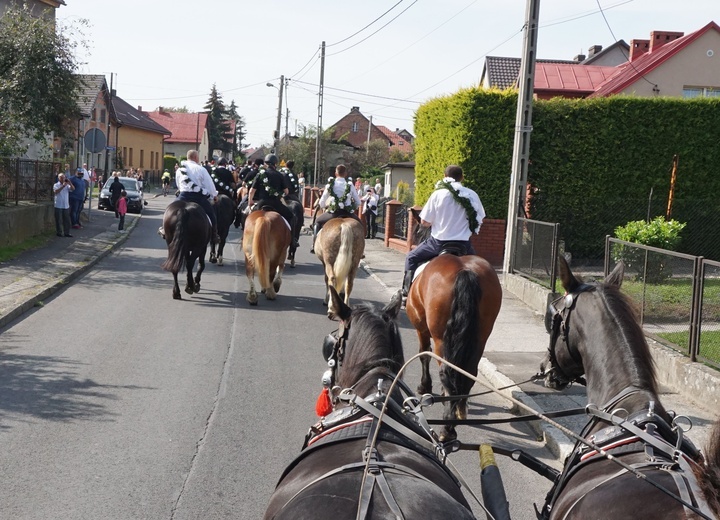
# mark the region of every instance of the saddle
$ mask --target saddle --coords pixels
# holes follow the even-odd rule
[[[444,244],[441,250],[440,255],[449,254],[457,256],[463,256],[466,252],[466,247],[464,242],[455,241],[451,241]]]

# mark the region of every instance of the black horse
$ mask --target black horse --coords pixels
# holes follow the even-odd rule
[[[402,394],[410,391],[399,381],[402,392],[396,390],[386,399],[387,388],[405,361],[396,320],[401,304],[400,293],[380,312],[367,305],[348,307],[331,286],[332,317],[340,322],[338,334],[329,336],[323,349],[331,367],[324,377],[324,385],[350,389],[339,394],[339,405],[312,428],[302,453],[286,470],[272,496],[264,518],[276,520],[330,518],[337,520],[363,518],[384,519],[388,518],[459,519],[474,518],[456,480],[436,455],[433,438],[401,410]],[[386,415],[378,421],[378,414],[384,402],[387,407]]]
[[[294,215],[295,219],[293,227],[291,231],[292,238],[288,253],[288,260],[290,260],[290,266],[295,268],[295,255],[297,247],[295,245],[299,239],[304,221],[304,211],[301,203],[292,199],[285,199],[285,203]]]
[[[236,211],[235,204],[231,198],[224,194],[220,194],[213,205],[216,213],[217,221],[217,228],[220,241],[217,247],[217,253],[215,244],[211,242],[211,249],[209,261],[212,263],[216,263],[221,267],[223,264],[223,253],[230,227],[236,217],[235,212]]]
[[[720,511],[720,423],[716,424],[712,437],[714,443],[703,457],[688,440],[683,438],[679,420],[665,410],[659,399],[653,362],[647,342],[628,300],[619,290],[623,279],[624,266],[620,262],[603,283],[584,283],[573,275],[565,259],[561,257],[559,263],[561,280],[567,294],[551,305],[545,320],[551,335],[548,355],[543,365],[546,370],[546,387],[563,388],[585,376],[590,420],[581,435],[595,444],[578,443],[567,461],[561,478],[549,493],[541,518],[611,518],[620,520],[642,518],[716,518]],[[600,453],[599,448],[615,457],[618,463]]]
[[[165,238],[168,248],[168,258],[162,265],[163,269],[172,272],[174,280],[173,299],[182,299],[178,283],[177,275],[183,268],[187,267],[187,281],[185,289],[186,293],[191,294],[199,292],[201,275],[205,267],[205,256],[211,232],[211,224],[203,208],[196,203],[177,200],[167,206],[163,218],[163,227]],[[192,273],[196,259],[200,262],[194,281]]]

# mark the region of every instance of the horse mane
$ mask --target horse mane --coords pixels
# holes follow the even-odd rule
[[[415,229],[413,235],[413,245],[418,245],[426,240],[430,236],[432,228],[424,226],[418,221],[416,224]]]
[[[400,334],[396,322],[385,318],[375,307],[369,304],[359,304],[352,307],[350,327],[342,368],[339,372],[339,385],[345,387],[356,385],[362,380],[382,372],[398,373],[404,362],[404,356]]]
[[[657,393],[657,384],[655,363],[641,326],[640,325],[630,299],[620,291],[619,286],[604,283],[597,286],[598,292],[604,301],[613,321],[618,326],[619,330],[634,358],[638,361],[635,365],[636,369],[634,374],[637,380],[638,385]]]
[[[709,439],[705,452],[705,458],[706,464],[701,464],[695,467],[695,474],[704,496],[710,507],[716,515],[720,515],[720,421],[716,421]]]

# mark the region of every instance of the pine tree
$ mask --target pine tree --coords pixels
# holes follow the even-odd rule
[[[235,133],[233,141],[233,156],[241,155],[242,146],[242,142],[244,139],[246,134],[244,130],[245,128],[245,122],[243,117],[238,114],[236,105],[233,99],[227,111],[227,118],[232,121],[235,121]]]
[[[227,121],[227,110],[222,100],[222,96],[218,92],[215,84],[213,84],[208,101],[204,107],[208,114],[207,126],[209,142],[209,150],[211,154],[218,150],[224,153],[231,152],[233,144],[227,140],[232,139],[232,135],[230,131],[230,127]]]

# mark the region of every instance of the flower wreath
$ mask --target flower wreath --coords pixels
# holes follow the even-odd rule
[[[265,168],[258,171],[256,179],[262,183],[264,189],[268,194],[269,196],[274,197],[281,197],[282,193],[270,185]]]
[[[291,193],[297,193],[299,190],[299,183],[293,172],[287,167],[282,167],[279,171],[288,177],[292,187]]]
[[[455,180],[449,177],[446,177],[436,183],[435,189],[447,189],[451,194],[456,203],[462,206],[466,213],[470,229],[474,233],[478,233],[480,225],[478,221],[478,216],[477,212],[473,206],[470,198],[462,196],[452,185]]]
[[[351,183],[347,182],[344,192],[341,198],[337,197],[333,189],[335,181],[335,177],[331,177],[328,181],[325,189],[328,190],[330,197],[326,207],[329,212],[334,212],[341,208],[351,212],[355,211],[355,202],[353,198],[350,198],[351,203],[347,204],[348,197],[351,190]]]
[[[217,186],[224,190],[230,194],[234,193],[233,192],[232,187],[228,185],[223,182],[217,177],[216,176],[214,172],[210,175],[216,186]]]

